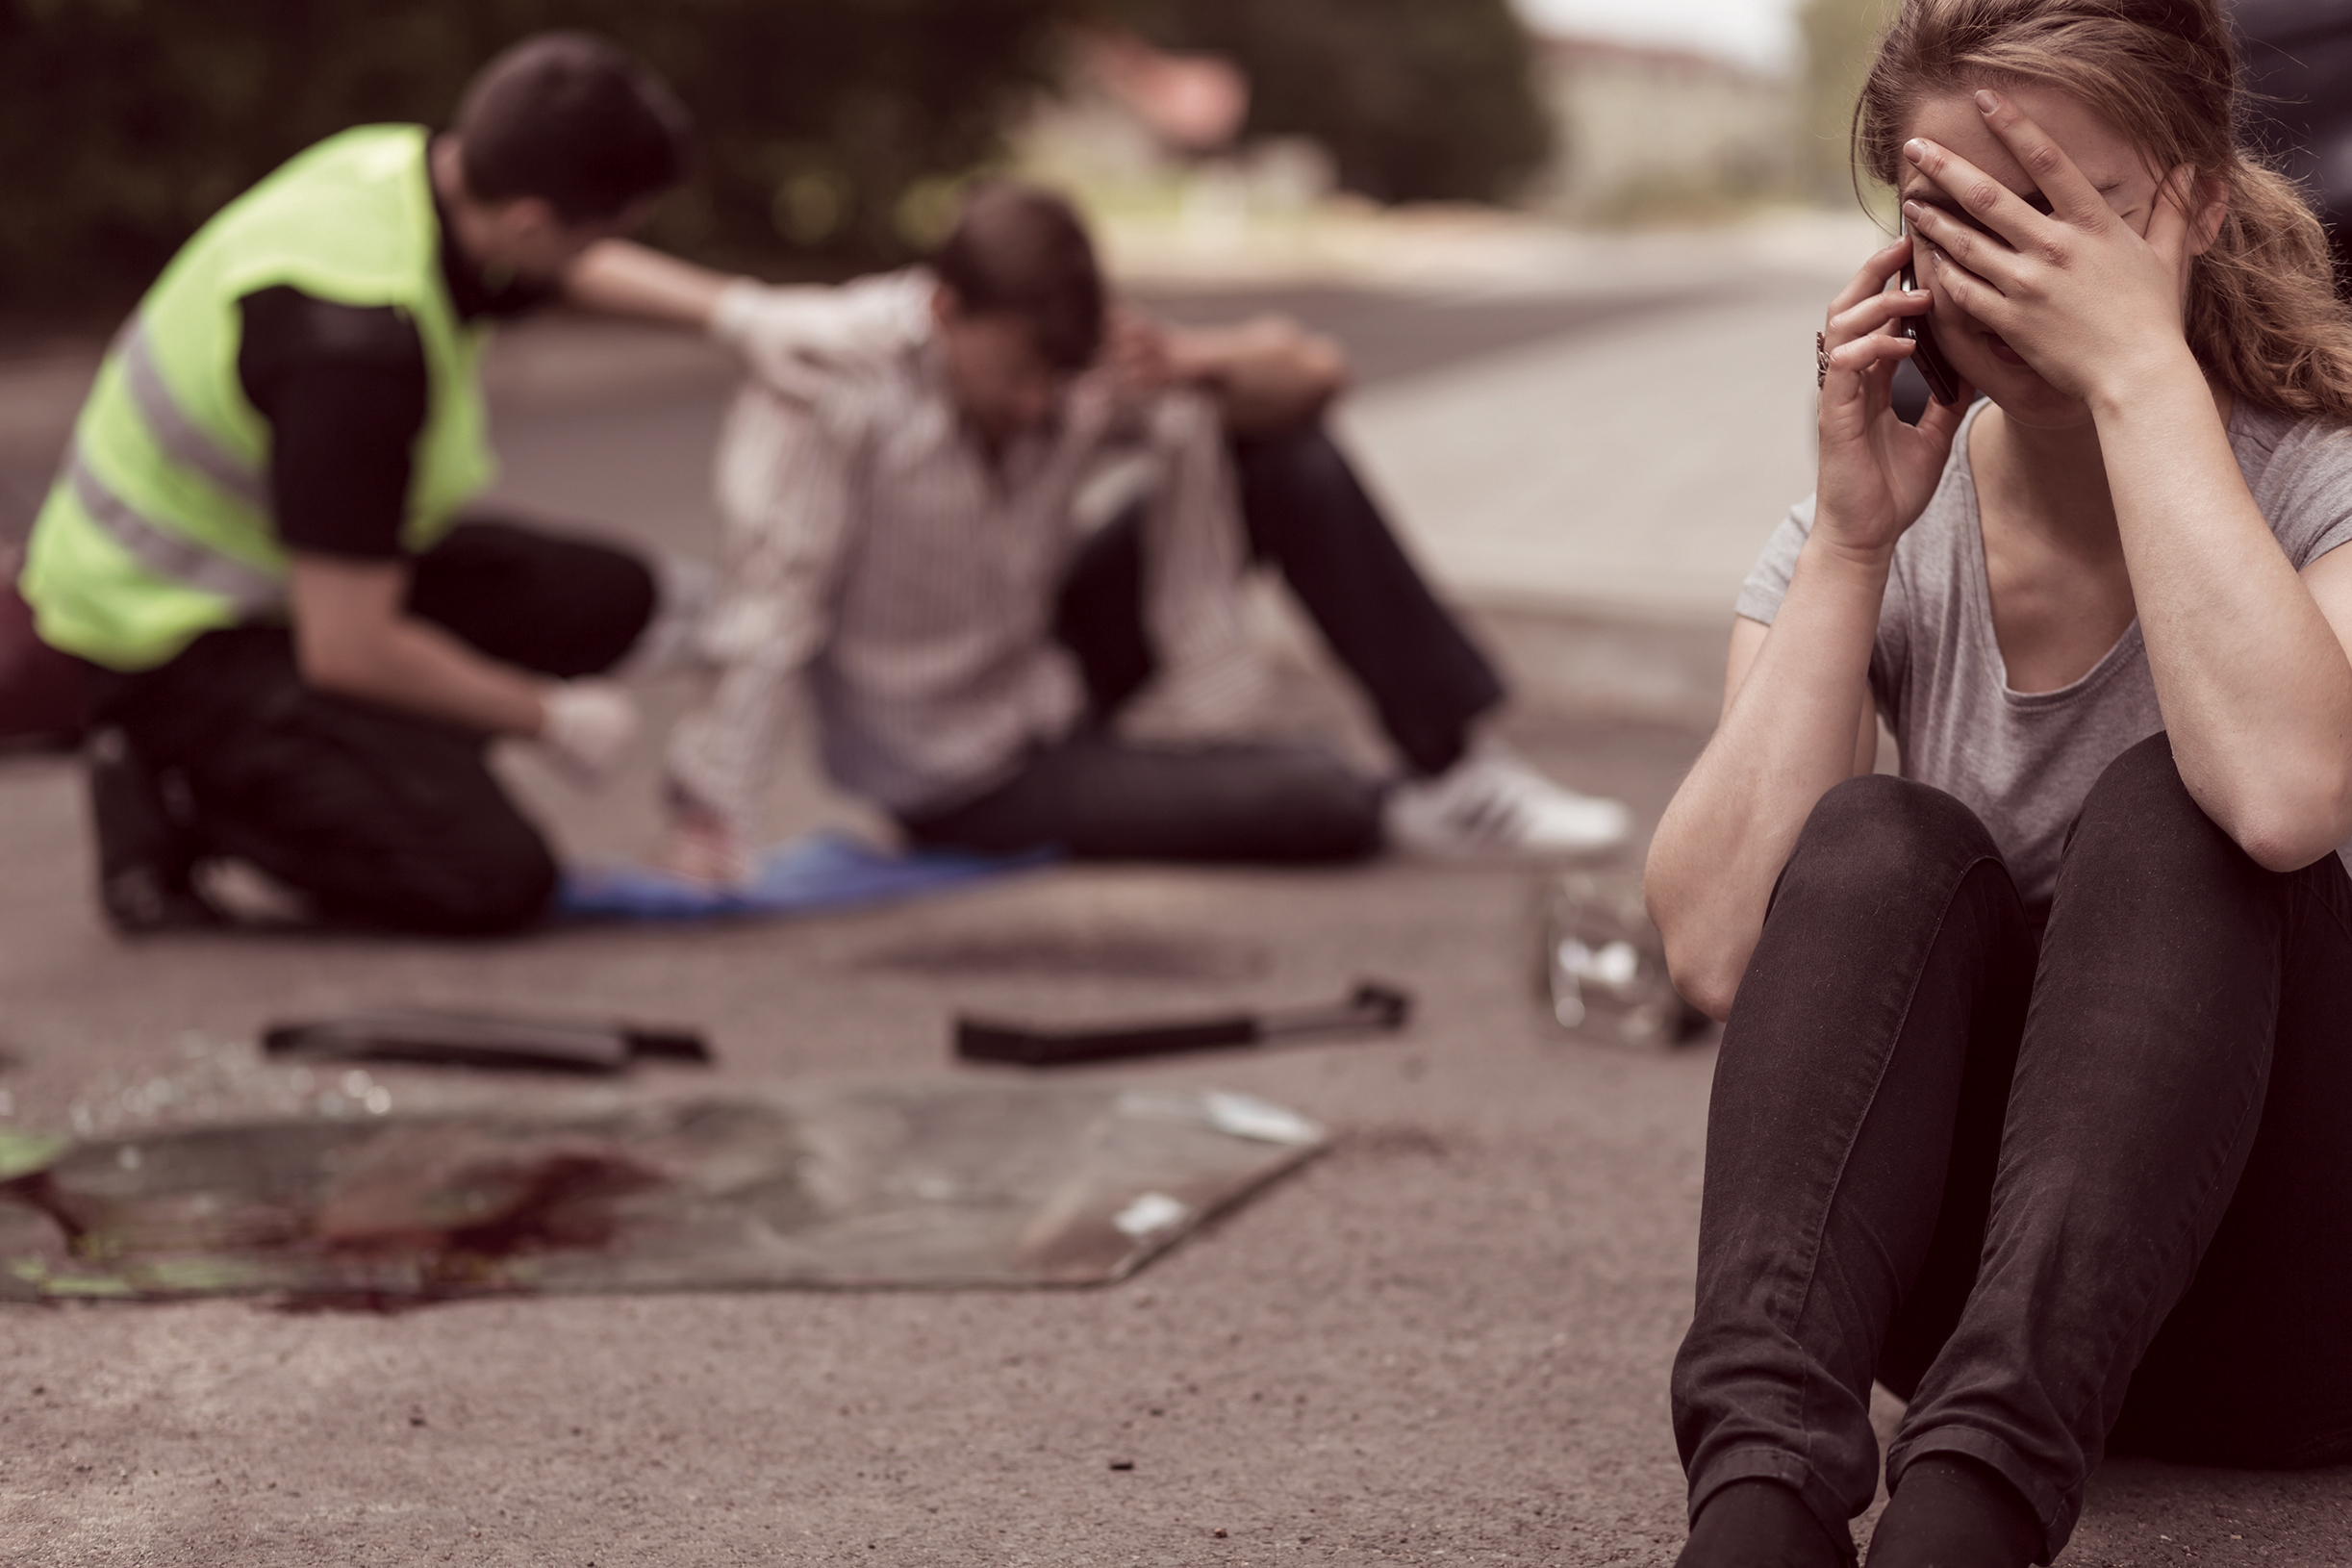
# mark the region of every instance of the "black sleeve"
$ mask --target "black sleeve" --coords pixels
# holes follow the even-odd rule
[[[413,323],[392,307],[364,308],[324,301],[281,285],[240,299],[243,326],[237,368],[247,397],[273,426],[269,479],[279,539],[290,549],[362,559],[397,558],[412,474],[413,451],[427,411],[427,373],[421,341]]]

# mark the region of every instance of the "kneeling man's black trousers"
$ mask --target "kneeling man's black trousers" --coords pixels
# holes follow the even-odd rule
[[[1855,778],[1823,797],[1783,873],[1726,1030],[1710,1104],[1695,1319],[1674,1369],[1673,1415],[1695,1510],[1729,1481],[1767,1477],[1796,1488],[1835,1534],[1871,1502],[1879,1463],[1867,1404],[1874,1377],[1909,1404],[1886,1464],[1891,1484],[1923,1454],[1964,1454],[2004,1475],[2039,1515],[2053,1555],[2075,1525],[2087,1477],[2107,1449],[2199,1463],[2296,1467],[2352,1460],[2352,884],[2334,853],[2291,874],[2263,871],[2188,795],[2161,734],[2122,754],[2094,787],[2072,832],[2045,933],[2037,941],[1997,849],[1976,817],[1947,794],[1891,777]]]
[[[195,852],[240,856],[309,897],[321,916],[340,923],[433,933],[488,934],[525,928],[544,916],[559,873],[549,847],[488,770],[485,736],[430,719],[317,691],[302,681],[290,633],[282,627],[248,626],[205,634],[170,663],[137,675],[96,670],[91,700],[94,724],[120,728],[138,759],[183,790]],[[495,660],[557,679],[606,671],[627,652],[652,616],[657,589],[645,563],[619,549],[493,521],[468,521],[417,562],[409,608]]]

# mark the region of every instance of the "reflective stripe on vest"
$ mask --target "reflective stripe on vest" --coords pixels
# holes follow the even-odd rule
[[[142,317],[134,314],[115,342],[130,395],[161,451],[168,460],[194,469],[264,516],[270,515],[271,505],[259,471],[228,452],[188,417],[172,396],[161,374]]]
[[[274,607],[284,600],[283,585],[263,570],[177,533],[145,517],[105,485],[89,467],[77,442],[67,455],[66,477],[77,499],[107,535],[149,570],[181,586],[219,594],[248,613]],[[142,317],[134,314],[114,344],[123,371],[125,388],[162,456],[198,472],[266,517],[271,509],[259,471],[231,455],[186,415],[163,379]]]
[[[123,671],[157,668],[212,629],[286,614],[291,565],[276,527],[270,422],[242,388],[240,300],[267,288],[292,287],[327,304],[405,314],[417,332],[426,372],[424,419],[414,440],[397,543],[406,554],[423,553],[449,530],[459,507],[492,473],[478,369],[484,332],[460,322],[447,296],[422,126],[356,127],[305,151],[215,215],[164,270],[118,337],[77,425],[78,446],[63,466],[29,540],[21,587],[44,641],[104,667]]]
[[[281,583],[266,572],[166,530],[139,512],[104,485],[88,465],[77,442],[68,451],[64,476],[82,509],[116,544],[150,571],[166,580],[218,595],[249,613],[276,607],[285,599]]]

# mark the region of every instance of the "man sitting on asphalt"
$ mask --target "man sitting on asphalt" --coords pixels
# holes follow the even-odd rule
[[[306,151],[217,214],[172,261],[108,356],[31,540],[21,585],[43,641],[88,664],[103,906],[118,928],[140,929],[211,918],[190,873],[207,856],[248,860],[337,921],[449,934],[510,931],[541,917],[557,878],[547,847],[484,766],[488,736],[530,736],[587,774],[609,766],[635,727],[633,705],[598,679],[662,622],[659,575],[632,554],[489,520],[461,520],[461,508],[493,473],[477,366],[490,322],[555,297],[561,272],[590,245],[624,231],[683,170],[687,117],[664,85],[613,46],[579,35],[546,35],[516,45],[477,76],[448,135],[407,124],[358,127]],[[597,303],[633,309],[636,297],[607,284]]]
[[[981,184],[930,266],[824,291],[734,285],[714,297],[715,330],[746,350],[755,369],[722,442],[719,490],[729,531],[725,586],[699,643],[717,668],[708,695],[672,737],[673,868],[719,881],[746,875],[790,685],[805,674],[832,777],[890,812],[918,846],[1000,852],[1050,847],[1077,857],[1264,861],[1345,860],[1392,843],[1433,853],[1565,853],[1609,847],[1627,834],[1624,807],[1561,790],[1478,731],[1504,693],[1496,674],[1429,591],[1318,421],[1345,376],[1336,348],[1284,322],[1175,333],[1110,311],[1089,237],[1066,202],[1033,188]],[[1376,710],[1410,775],[1386,789],[1308,745],[1152,744],[1122,737],[1113,723],[1141,691],[1194,731],[1245,710],[1255,666],[1240,587],[1251,556],[1274,563]],[[1141,457],[1147,493],[1125,509],[1103,500],[1107,463],[1121,453]]]

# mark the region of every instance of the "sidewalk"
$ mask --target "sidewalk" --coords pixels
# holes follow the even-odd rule
[[[1812,486],[1812,341],[1829,301],[1884,237],[1859,215],[1787,211],[1707,231],[1587,234],[1511,215],[1441,209],[1385,215],[1339,208],[1292,220],[1230,226],[1111,220],[1108,249],[1136,282],[1196,291],[1204,315],[1223,291],[1249,307],[1274,290],[1348,289],[1457,314],[1473,335],[1494,312],[1514,305],[1532,330],[1456,362],[1380,379],[1346,403],[1339,422],[1436,576],[1474,602],[1605,608],[1609,614],[1722,622],[1766,534]],[[1543,331],[1535,312],[1548,304],[1565,319],[1581,304],[1593,316],[1575,330]]]

